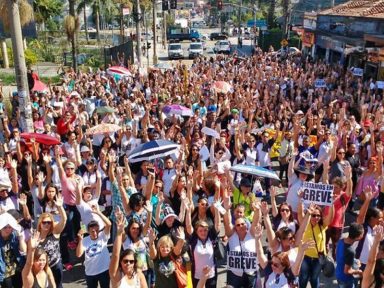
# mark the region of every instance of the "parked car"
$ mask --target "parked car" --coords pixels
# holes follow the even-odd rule
[[[168,46],[168,56],[169,60],[176,59],[180,59],[184,58],[184,55],[181,44],[179,43],[170,43]]]
[[[191,43],[188,49],[189,60],[190,59],[192,59],[196,57],[204,55],[203,54],[204,48],[202,43],[200,42],[194,42],[196,43]]]
[[[294,47],[284,47],[286,48],[282,48],[275,52],[273,52],[273,55],[279,58],[281,57],[288,56],[294,56],[300,54],[301,52],[298,48]]]
[[[209,38],[211,38],[209,39],[213,41],[216,40],[225,40],[229,37],[227,35],[223,33],[213,32],[214,33],[211,33]]]
[[[215,53],[219,53],[230,54],[231,50],[231,45],[229,41],[225,40],[220,40],[222,41],[218,41],[215,43],[214,50]]]

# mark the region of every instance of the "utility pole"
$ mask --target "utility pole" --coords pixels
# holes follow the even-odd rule
[[[18,0],[7,0],[9,9],[10,28],[12,44],[14,62],[17,86],[18,97],[19,103],[19,107],[23,129],[26,132],[33,132],[32,113],[29,91],[27,76],[27,71],[24,52],[23,43],[22,33],[19,10]]]
[[[156,12],[156,0],[153,0],[153,7],[152,11],[153,21],[152,30],[153,28],[153,63],[154,65],[157,64],[157,40],[156,21],[157,17]]]
[[[148,32],[148,25],[147,20],[148,20],[145,14],[145,12],[144,10],[143,16],[144,16],[143,20],[144,20],[145,29],[146,39],[145,47],[146,47],[147,66],[148,68],[149,66],[149,49]]]
[[[241,20],[242,0],[240,0],[240,3],[238,13],[238,32],[240,38],[241,26]]]
[[[141,57],[141,29],[140,24],[142,17],[141,18],[140,0],[136,0],[135,9],[136,9],[135,13],[136,19],[136,32],[137,54],[137,58],[139,67],[141,67]]]
[[[166,49],[167,39],[167,21],[166,23],[167,15],[167,11],[164,11],[163,9],[163,48]]]

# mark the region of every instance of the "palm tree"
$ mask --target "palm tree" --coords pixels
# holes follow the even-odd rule
[[[35,14],[35,19],[37,23],[41,24],[40,30],[45,30],[45,22],[52,17],[54,17],[62,14],[63,10],[63,2],[59,0],[34,0],[33,3],[34,10]]]
[[[75,10],[76,0],[69,0],[69,15],[66,16],[64,20],[64,26],[66,34],[67,34],[68,40],[70,40],[72,48],[72,66],[76,73],[77,69],[77,52],[76,35],[79,27],[79,23],[78,18],[75,13]]]
[[[269,0],[270,4],[268,10],[268,15],[267,19],[268,27],[273,28],[275,25],[275,12],[276,0]]]
[[[88,22],[86,13],[86,9],[87,5],[90,5],[91,0],[81,0],[77,7],[77,13],[79,16],[82,11],[83,13],[84,26],[86,38],[87,44],[89,44],[88,26]]]

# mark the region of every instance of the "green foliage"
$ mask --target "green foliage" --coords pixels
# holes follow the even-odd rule
[[[38,56],[32,49],[28,48],[24,51],[26,65],[29,66],[36,64],[38,61]]]
[[[64,1],[58,0],[34,0],[33,5],[34,6],[35,18],[38,23],[44,23],[49,19],[56,16],[62,15],[63,10],[64,6]]]

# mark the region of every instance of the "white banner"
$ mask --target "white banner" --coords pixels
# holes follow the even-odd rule
[[[333,192],[334,188],[333,185],[320,183],[306,182],[304,182],[301,190],[303,191],[303,202],[306,204],[314,203],[315,204],[325,206],[331,206],[333,203]]]
[[[384,89],[384,81],[377,81],[376,84],[378,89]]]

